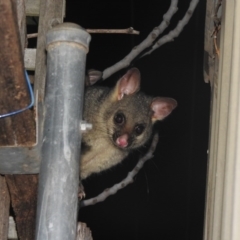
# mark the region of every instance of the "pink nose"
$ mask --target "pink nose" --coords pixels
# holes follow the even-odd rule
[[[116,143],[119,147],[124,148],[128,146],[128,135],[127,134],[123,134],[123,135],[117,138]]]

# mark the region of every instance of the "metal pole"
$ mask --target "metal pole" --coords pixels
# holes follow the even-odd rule
[[[79,172],[80,149],[81,137],[79,127],[80,122],[82,118],[82,109],[84,89],[85,69],[85,62],[90,40],[90,35],[78,25],[70,23],[65,23],[57,26],[50,30],[47,35],[47,74],[46,93],[44,115],[45,120],[44,127],[42,150],[42,157],[40,170],[38,200],[36,235],[36,240],[75,240],[76,236],[77,213]]]

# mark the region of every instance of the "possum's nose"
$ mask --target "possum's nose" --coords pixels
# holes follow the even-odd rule
[[[128,135],[126,134],[124,134],[120,136],[116,139],[116,143],[119,147],[124,148],[128,146]]]

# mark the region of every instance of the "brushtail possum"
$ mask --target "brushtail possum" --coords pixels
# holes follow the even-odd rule
[[[82,180],[94,173],[97,173],[110,168],[119,163],[128,155],[131,150],[136,149],[142,146],[147,142],[151,135],[153,126],[156,121],[161,120],[168,116],[177,105],[177,103],[173,98],[158,97],[154,98],[146,95],[139,91],[140,87],[140,71],[136,68],[132,68],[122,77],[118,81],[114,88],[110,89],[105,87],[94,86],[86,88],[83,119],[92,124],[93,128],[82,135],[83,146],[85,146],[82,151],[80,167],[80,175]]]

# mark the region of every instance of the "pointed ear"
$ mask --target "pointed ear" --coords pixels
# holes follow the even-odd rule
[[[114,98],[118,100],[120,100],[122,99],[124,95],[130,95],[139,91],[140,87],[140,72],[137,68],[133,68],[129,70],[128,70],[126,74],[121,78],[118,81],[116,87],[115,85],[114,94]]]
[[[151,104],[151,109],[153,110],[152,121],[154,122],[158,120],[161,120],[168,116],[172,111],[175,107],[176,109],[177,104],[176,100],[175,100],[171,98],[157,97],[158,98],[154,98]]]

